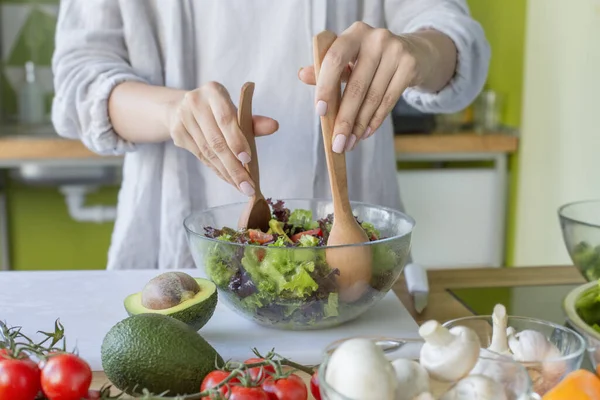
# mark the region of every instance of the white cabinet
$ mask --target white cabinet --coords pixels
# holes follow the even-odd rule
[[[397,176],[406,212],[416,220],[413,241],[412,253],[414,261],[430,269],[439,268],[499,267],[504,264],[505,208],[506,199],[504,161],[495,168],[459,169],[447,169],[399,170]]]

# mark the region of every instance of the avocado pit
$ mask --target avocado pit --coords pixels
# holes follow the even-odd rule
[[[187,300],[194,298],[197,293],[201,290],[200,286],[194,278],[182,272],[166,272],[154,278],[147,283],[142,291],[142,304],[145,308],[153,310],[162,310],[174,307]]]

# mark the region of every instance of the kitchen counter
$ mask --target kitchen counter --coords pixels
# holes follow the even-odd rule
[[[514,136],[505,134],[492,134],[478,135],[474,133],[465,132],[457,134],[446,134],[426,135],[422,134],[406,135],[399,135],[395,137],[395,148],[398,155],[411,154],[482,153],[515,153],[518,148],[518,138]],[[0,161],[26,161],[49,160],[74,160],[108,158],[96,155],[83,146],[80,141],[60,138],[46,131],[42,130],[39,134],[17,135],[13,134],[0,136]],[[107,157],[117,159],[119,157]]]
[[[422,315],[415,311],[412,300],[406,289],[404,278],[399,279],[393,289],[406,307],[419,324],[431,319],[435,319],[442,322],[457,318],[474,315],[474,312],[451,292],[454,289],[522,287],[539,287],[557,285],[578,285],[586,282],[575,267],[529,267],[525,268],[475,269],[433,270],[428,271],[430,290],[428,306]],[[97,389],[108,382],[103,372],[94,372],[93,387]],[[304,375],[303,378],[308,382],[308,376]],[[310,395],[308,399],[313,399]]]

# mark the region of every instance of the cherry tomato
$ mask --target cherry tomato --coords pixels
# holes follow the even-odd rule
[[[200,391],[204,391],[212,388],[218,385],[230,375],[230,372],[220,370],[216,370],[209,373],[204,379],[201,385]],[[219,389],[219,392],[224,395],[227,395],[228,389],[227,384]],[[228,382],[229,386],[239,382],[238,378],[234,378]],[[204,397],[203,400],[209,400],[211,397]]]
[[[40,371],[35,364],[28,360],[8,359],[2,359],[0,362],[0,399],[21,400],[34,400],[37,396],[40,390]]]
[[[248,232],[251,241],[256,243],[263,244],[267,243],[273,240],[274,236],[255,229],[249,229]]]
[[[290,239],[294,242],[298,242],[301,238],[301,237],[305,235],[318,236],[322,236],[322,231],[320,228],[316,229],[300,232],[296,234],[293,235]]]
[[[272,377],[267,378],[262,384],[262,388],[268,395],[270,400],[307,400],[308,396],[307,388],[305,384],[299,376],[292,374],[286,378],[276,379]]]
[[[266,365],[268,366],[250,368],[247,372],[253,381],[259,383],[263,381],[267,378],[272,374],[275,374],[275,369],[273,365]],[[264,362],[266,360],[259,358],[250,358],[243,363],[248,364],[252,364]],[[258,378],[260,374],[260,379]],[[261,372],[262,369],[262,374]]]
[[[231,389],[231,393],[228,400],[269,400],[268,396],[261,387],[232,386]]]
[[[315,399],[316,400],[321,400],[320,388],[319,384],[318,371],[319,370],[315,371],[311,378],[310,383],[310,389],[312,394]]]
[[[92,372],[89,365],[75,354],[64,353],[56,355],[50,357],[45,364],[41,373],[41,383],[43,392],[49,400],[79,400],[86,397],[92,380]]]

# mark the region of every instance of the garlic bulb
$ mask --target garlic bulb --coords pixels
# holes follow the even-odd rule
[[[539,394],[543,394],[553,387],[560,381],[567,371],[567,365],[565,361],[560,359],[562,355],[559,349],[552,343],[540,332],[533,330],[524,330],[518,333],[512,330],[508,332],[509,346],[512,352],[515,360],[524,363],[527,370],[533,383],[534,391]]]

